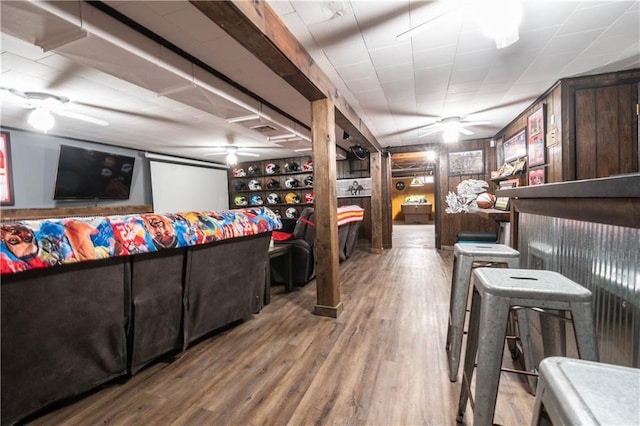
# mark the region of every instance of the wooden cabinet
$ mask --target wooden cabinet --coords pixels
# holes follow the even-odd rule
[[[404,218],[406,224],[419,223],[425,224],[429,223],[431,216],[432,208],[432,204],[428,204],[403,204],[401,207]]]
[[[229,171],[229,204],[231,208],[240,208],[255,205],[265,205],[284,218],[297,218],[304,207],[313,205],[314,198],[313,189],[313,164],[310,156],[247,162],[240,163]]]

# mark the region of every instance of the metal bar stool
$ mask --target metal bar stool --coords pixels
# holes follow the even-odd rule
[[[476,268],[474,272],[474,286],[464,366],[457,421],[462,422],[469,394],[477,352],[477,376],[475,386],[475,401],[472,402],[475,426],[492,425],[497,396],[507,324],[511,309],[533,308],[538,311],[549,310],[568,311],[571,315],[579,355],[583,359],[598,361],[598,352],[592,308],[592,296],[589,290],[556,272],[539,270],[488,268]],[[529,341],[529,329],[527,325],[520,329],[522,340]]]
[[[549,357],[540,361],[538,388],[535,401],[531,425],[536,426],[540,425],[543,418],[548,419],[555,425],[635,425],[640,424],[640,369],[561,357]]]
[[[449,376],[451,383],[456,381],[459,368],[465,319],[472,269],[477,267],[496,266],[506,266],[510,268],[519,268],[520,252],[506,245],[501,244],[455,243],[454,248],[454,258],[450,299],[446,347],[449,364]]]

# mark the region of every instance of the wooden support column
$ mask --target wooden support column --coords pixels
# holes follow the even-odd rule
[[[316,315],[326,316],[337,318],[342,310],[342,303],[340,299],[339,276],[338,230],[337,222],[336,169],[335,116],[334,103],[328,99],[312,101],[312,140],[314,171],[314,181],[316,238],[315,242],[316,254],[316,273],[317,303],[314,309]]]
[[[370,252],[380,254],[383,252],[383,204],[384,200],[382,186],[383,177],[382,170],[382,153],[377,151],[370,154],[371,191],[371,247]]]
[[[392,208],[391,185],[392,185],[391,156],[388,151],[382,151],[382,163],[381,163],[382,179],[382,245],[384,249],[388,249],[392,248]]]

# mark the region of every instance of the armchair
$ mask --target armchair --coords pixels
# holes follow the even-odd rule
[[[293,233],[293,237],[289,240],[277,242],[275,244],[286,244],[290,245],[292,252],[292,280],[295,285],[303,285],[315,277],[315,235],[314,212],[313,207],[305,207],[296,223]],[[281,282],[283,275],[283,265],[276,259],[272,264],[272,281]]]

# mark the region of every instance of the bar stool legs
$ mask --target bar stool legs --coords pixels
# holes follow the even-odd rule
[[[457,243],[454,247],[454,262],[452,276],[446,346],[449,364],[449,378],[451,382],[455,382],[457,378],[461,356],[462,343],[464,332],[464,327],[471,277],[473,269],[480,266],[505,266],[509,268],[517,268],[520,261],[519,252],[503,244],[463,244]],[[509,347],[512,354],[518,353],[515,342],[509,340]],[[514,321],[510,321],[509,330],[511,335],[515,335]],[[523,342],[523,347],[527,346],[528,342]],[[532,394],[535,388],[531,390]]]
[[[524,314],[524,308],[567,311],[571,313],[580,358],[595,361],[599,360],[591,302],[591,292],[585,288],[556,272],[536,270],[486,268],[479,268],[474,271],[474,285],[461,391],[456,421],[462,422],[468,400],[472,397],[472,403],[475,426],[492,425],[498,389],[503,355],[505,335],[511,309],[517,307],[520,316]],[[525,319],[521,325],[522,339],[529,339],[529,330]],[[471,395],[471,385],[477,356],[475,394]]]

